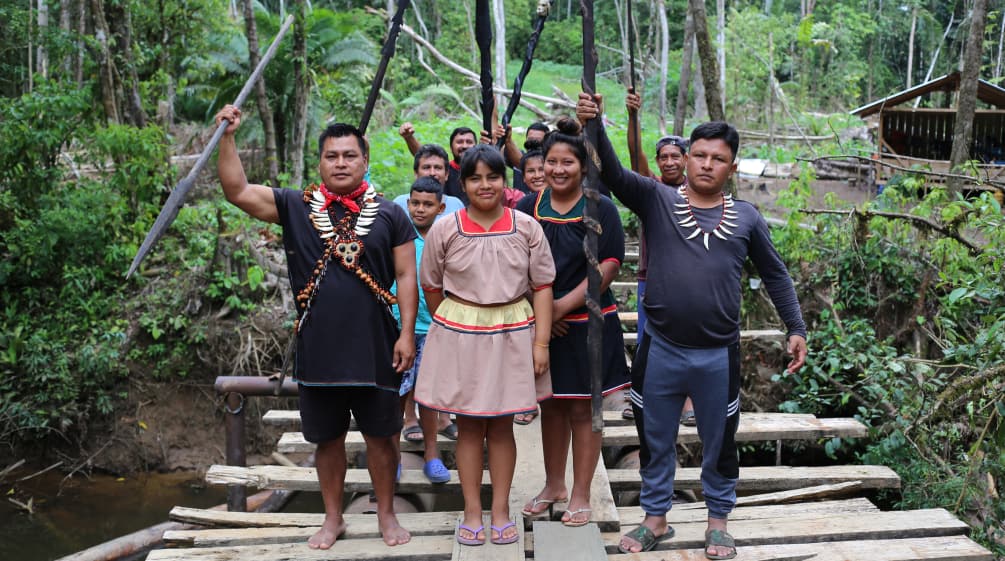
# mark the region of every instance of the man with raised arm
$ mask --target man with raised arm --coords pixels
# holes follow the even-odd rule
[[[346,472],[345,440],[351,413],[366,441],[369,471],[377,501],[378,525],[386,545],[407,544],[411,534],[399,525],[392,504],[397,458],[395,443],[402,423],[398,394],[402,373],[411,367],[414,357],[414,326],[418,302],[414,244],[415,230],[402,208],[382,198],[363,180],[368,164],[368,146],[359,129],[349,124],[332,124],[319,137],[321,183],[300,191],[249,184],[238,155],[234,135],[240,125],[241,111],[229,104],[216,115],[216,122],[230,121],[219,144],[218,174],[227,200],[253,217],[282,226],[290,283],[297,301],[295,378],[299,385],[300,414],[305,439],[317,444],[316,465],[325,511],[323,526],[307,542],[314,549],[330,549],[347,528],[342,513]],[[396,300],[388,290],[396,280],[401,323],[400,333],[389,307]]]
[[[597,150],[601,165],[601,180],[612,189],[612,193],[641,219],[649,251],[647,292],[644,304],[648,317],[644,333],[639,333],[639,350],[632,366],[633,401],[644,418],[644,436],[650,451],[650,461],[640,470],[642,481],[640,504],[646,516],[641,525],[623,536],[618,548],[625,553],[645,551],[675,534],[665,518],[672,505],[678,423],[685,397],[691,396],[703,451],[701,474],[703,492],[708,508],[705,554],[708,559],[731,559],[737,555],[734,541],[727,531],[727,517],[735,506],[739,464],[735,435],[739,421],[740,357],[739,353],[741,276],[746,258],[752,259],[788,332],[789,372],[795,372],[804,364],[807,353],[805,327],[791,277],[771,241],[766,221],[751,204],[734,200],[722,190],[736,168],[739,136],[735,128],[722,121],[698,125],[691,134],[687,169],[688,183],[678,189],[669,189],[655,178],[641,176],[622,167],[601,124]],[[600,116],[601,95],[580,94],[576,114],[584,123]]]

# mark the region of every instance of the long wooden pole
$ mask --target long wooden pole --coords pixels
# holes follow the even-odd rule
[[[627,22],[629,41],[629,65],[630,69],[629,82],[631,90],[634,94],[639,94],[636,82],[636,70],[635,47],[636,36],[633,18],[632,0],[626,0],[627,16]],[[637,110],[630,110],[629,117],[634,124],[632,137],[631,141],[634,145],[634,150],[630,150],[630,163],[633,171],[639,172],[639,152],[642,148],[641,143],[640,116]]]
[[[136,270],[144,258],[163,235],[177,216],[188,192],[194,184],[196,178],[205,166],[220,140],[225,130],[230,123],[225,119],[216,130],[197,161],[186,177],[176,185],[140,247],[126,274],[126,278],[130,277]],[[283,24],[269,48],[238,95],[233,105],[240,108],[263,73],[264,69],[274,56],[281,41],[295,19],[290,15]]]
[[[381,51],[382,56],[369,93],[360,121],[359,130],[365,134],[387,70],[388,64],[395,51],[396,40],[402,27],[404,12],[410,4],[410,0],[398,0],[399,2],[396,12],[392,19],[388,34]]]
[[[483,130],[491,134],[493,130],[493,120],[492,116],[494,105],[491,46],[492,32],[489,0],[477,0],[475,25],[476,39],[480,55],[481,108]]]
[[[515,111],[519,105],[521,98],[523,83],[531,69],[534,53],[546,20],[549,16],[552,0],[540,1],[537,10],[537,15],[530,38],[529,38],[524,60],[521,68],[514,82],[513,92],[501,119],[501,123],[504,128],[509,124]],[[506,138],[502,137],[496,142],[500,150],[505,144]]]
[[[586,305],[589,314],[587,342],[588,366],[591,383],[592,413],[592,431],[600,433],[603,429],[602,404],[602,366],[603,312],[599,303],[602,278],[598,257],[598,245],[601,226],[597,218],[599,214],[599,171],[591,158],[587,165],[587,176],[582,184],[586,202],[583,222],[588,231],[584,240],[584,250],[587,260],[588,287],[586,297]],[[583,67],[582,86],[584,91],[591,95],[596,94],[596,76],[597,56],[595,46],[593,0],[580,0],[582,13],[583,49]],[[587,141],[597,147],[601,123],[599,118],[586,122],[585,131]]]

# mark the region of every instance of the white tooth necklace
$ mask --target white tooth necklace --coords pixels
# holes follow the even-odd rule
[[[732,196],[721,192],[722,202],[722,214],[718,223],[711,231],[705,231],[700,225],[694,213],[686,192],[686,186],[680,186],[677,193],[684,199],[685,203],[675,203],[675,207],[681,208],[673,213],[682,217],[677,224],[684,228],[693,228],[693,232],[684,239],[690,240],[702,235],[702,239],[705,250],[709,251],[709,240],[712,235],[724,241],[734,233],[728,228],[739,228],[738,224],[732,221],[738,220],[738,213],[731,208],[735,205]]]

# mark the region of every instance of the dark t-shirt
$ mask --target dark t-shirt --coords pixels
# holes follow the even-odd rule
[[[466,207],[469,201],[460,181],[460,168],[458,162],[450,161],[447,168],[448,174],[447,182],[444,187],[444,194],[459,198]]]
[[[749,257],[756,267],[775,307],[790,334],[807,335],[791,277],[772,243],[766,222],[752,204],[736,200],[731,208],[737,214],[724,240],[710,234],[706,250],[701,232],[696,232],[694,226],[682,226],[688,206],[682,196],[656,179],[641,176],[622,167],[605,132],[601,132],[597,151],[602,164],[602,178],[621,202],[640,217],[648,250],[648,278],[644,303],[648,330],[680,346],[705,348],[726,346],[738,341],[741,299],[740,280],[745,260]],[[708,209],[690,208],[703,232],[712,232],[723,217],[723,205]]]
[[[401,377],[392,366],[393,346],[398,336],[398,328],[390,311],[356,275],[346,270],[336,259],[331,259],[298,339],[294,377],[301,383],[308,385],[354,386],[374,386],[397,391]],[[294,296],[306,285],[323,251],[323,244],[318,232],[309,219],[310,206],[303,201],[303,191],[285,189],[272,189],[283,230],[283,242],[287,257],[290,283]],[[389,290],[395,278],[393,249],[414,239],[416,234],[409,218],[399,206],[379,197],[379,212],[369,232],[362,240],[365,248],[361,258],[362,266],[382,288]],[[332,204],[333,223],[345,215],[346,210],[341,204]]]

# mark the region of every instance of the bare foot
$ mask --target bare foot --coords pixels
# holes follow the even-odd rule
[[[389,546],[402,545],[408,543],[411,537],[410,533],[399,524],[395,514],[382,515],[378,514],[379,526],[384,542]]]
[[[308,546],[312,549],[317,549],[326,550],[331,548],[339,537],[346,531],[347,526],[341,516],[326,516],[325,520],[321,528],[308,541]]]

